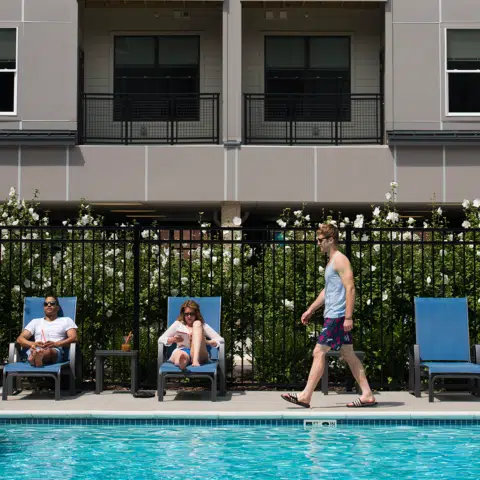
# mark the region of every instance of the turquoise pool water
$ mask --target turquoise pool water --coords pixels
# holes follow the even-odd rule
[[[256,426],[228,427],[196,426],[106,426],[18,425],[0,425],[0,478],[5,479],[127,479],[254,479],[405,479],[480,479],[480,427],[430,427],[396,426],[380,427],[358,426],[340,426],[336,428],[319,428]]]

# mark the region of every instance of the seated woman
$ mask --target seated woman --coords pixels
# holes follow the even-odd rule
[[[63,347],[67,346],[77,341],[77,326],[71,318],[67,317],[59,317],[58,315],[61,308],[57,297],[53,296],[47,296],[44,301],[44,317],[31,320],[17,339],[17,343],[24,347],[29,348],[27,352],[29,363],[33,366],[40,367],[46,364],[51,364],[63,362],[64,358],[64,352]],[[33,341],[29,340],[33,337]]]
[[[224,343],[224,339],[211,327],[206,323],[200,311],[199,305],[194,300],[188,300],[180,307],[180,315],[176,320],[159,339],[159,342],[168,346],[176,342],[177,347],[168,360],[183,370],[189,365],[196,367],[209,361],[209,357],[207,346],[217,347]]]

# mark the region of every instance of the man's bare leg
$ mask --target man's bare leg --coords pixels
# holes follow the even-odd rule
[[[205,337],[203,329],[203,325],[201,321],[197,320],[193,322],[193,327],[191,347],[191,352],[192,366],[196,367],[208,361],[208,352],[206,346]]]
[[[376,400],[372,392],[363,367],[362,363],[358,357],[356,356],[352,345],[343,345],[340,350],[343,357],[347,363],[354,377],[358,383],[361,389],[362,393],[359,399],[364,403],[368,403]]]
[[[314,392],[324,372],[325,366],[325,361],[326,354],[330,349],[330,347],[323,345],[317,344],[314,349],[313,354],[313,358],[314,358],[306,386],[302,392],[297,395],[298,400],[305,403],[310,404]]]
[[[47,365],[57,363],[57,350],[48,348],[41,352],[42,354],[42,362]]]

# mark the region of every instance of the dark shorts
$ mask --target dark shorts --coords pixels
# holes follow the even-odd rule
[[[333,350],[337,351],[344,345],[351,345],[353,342],[351,332],[345,332],[343,325],[345,317],[341,317],[339,318],[325,318],[323,327],[318,338],[317,344],[328,346]]]

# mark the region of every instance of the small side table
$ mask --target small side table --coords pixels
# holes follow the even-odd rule
[[[129,352],[119,350],[95,350],[96,372],[96,386],[95,393],[100,394],[103,389],[104,377],[104,361],[106,357],[129,357],[131,360],[131,393],[134,394],[137,390],[138,362],[138,350],[133,350]]]

